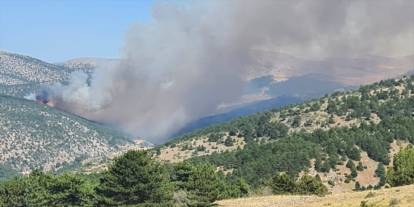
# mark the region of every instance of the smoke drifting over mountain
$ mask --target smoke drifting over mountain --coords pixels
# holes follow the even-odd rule
[[[306,58],[348,57],[375,54],[373,55],[396,56],[414,54],[414,1],[406,0],[351,1],[347,0],[286,0],[239,0],[213,1],[193,1],[175,5],[162,2],[153,7],[153,18],[149,23],[134,25],[127,34],[120,64],[115,67],[98,68],[89,80],[85,74],[75,73],[68,85],[56,85],[48,89],[49,95],[56,107],[70,111],[93,120],[116,124],[132,134],[146,138],[154,142],[160,142],[188,122],[214,112],[220,104],[240,99],[245,74],[249,68],[254,67],[252,51],[260,49],[276,50]]]

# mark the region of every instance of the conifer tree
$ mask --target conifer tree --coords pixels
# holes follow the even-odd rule
[[[414,183],[414,148],[410,146],[402,150],[394,156],[394,160],[393,167],[388,173],[387,178],[388,183],[392,186],[398,186],[412,184]]]
[[[273,177],[271,187],[272,187],[273,193],[278,194],[289,193],[293,193],[296,189],[296,185],[294,181],[290,176],[285,173],[280,173]]]
[[[98,205],[105,206],[124,206],[141,204],[145,203],[150,204],[155,204],[168,203],[172,197],[172,186],[169,181],[169,176],[164,167],[157,162],[151,159],[147,152],[141,151],[130,151],[118,158],[100,180],[100,184],[97,188],[96,191],[98,195]]]

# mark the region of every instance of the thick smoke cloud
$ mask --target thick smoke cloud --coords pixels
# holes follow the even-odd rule
[[[388,56],[397,56],[414,54],[413,22],[414,18],[414,0],[380,0],[376,1],[328,0],[254,0],[213,0],[211,1],[192,1],[175,4],[160,2],[153,9],[153,17],[150,23],[134,25],[126,35],[125,45],[122,51],[122,62],[114,68],[98,68],[89,80],[87,76],[79,73],[73,75],[69,85],[58,85],[48,89],[55,106],[75,113],[91,119],[118,125],[130,133],[159,143],[170,134],[190,121],[215,112],[219,105],[236,100],[241,96],[245,75],[248,69],[254,67],[252,51],[263,49],[276,50],[306,58],[348,57],[374,54]]]

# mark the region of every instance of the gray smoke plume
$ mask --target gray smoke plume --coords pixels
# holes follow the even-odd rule
[[[148,139],[153,142],[159,142],[190,121],[215,112],[220,104],[240,99],[247,69],[254,67],[252,51],[258,49],[272,49],[310,59],[315,58],[320,59],[337,56],[346,57],[372,54],[390,56],[414,54],[414,1],[408,0],[365,0],[311,0],[213,0],[181,2],[176,4],[161,2],[153,7],[152,19],[149,23],[134,25],[127,34],[120,64],[115,67],[97,68],[89,81],[85,74],[75,73],[68,85],[55,85],[49,89],[49,97],[55,106],[75,113],[91,119],[118,125],[132,134]]]

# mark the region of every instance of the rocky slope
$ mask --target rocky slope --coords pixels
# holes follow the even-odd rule
[[[80,165],[82,161],[93,158],[104,157],[116,151],[124,145],[132,143],[127,136],[113,129],[55,109],[32,101],[5,96],[0,96],[0,166],[5,169],[9,169],[17,172],[24,173],[28,172],[34,169],[42,169],[48,171],[54,171],[75,166]]]
[[[27,56],[6,52],[0,50],[0,94],[22,97],[39,89],[44,85],[52,84],[58,82],[66,81],[69,77],[71,70],[65,67],[44,62],[38,59]]]
[[[0,52],[0,85],[14,85],[34,83],[51,83],[64,80],[67,76],[69,72],[63,68],[56,65],[47,63],[37,59],[27,56],[4,52]]]
[[[142,148],[148,146],[145,142],[129,140],[131,137],[111,128],[47,106],[23,99],[27,95],[39,90],[43,87],[56,83],[65,83],[70,76],[71,72],[77,71],[92,72],[97,65],[72,60],[66,64],[52,64],[27,56],[6,52],[0,52],[0,179],[19,173],[27,173],[34,169],[42,169],[46,171],[57,171],[104,162],[123,151],[130,149]]]

